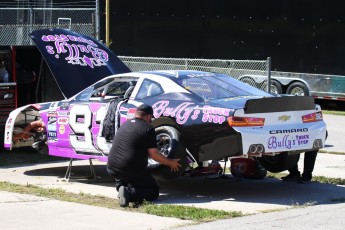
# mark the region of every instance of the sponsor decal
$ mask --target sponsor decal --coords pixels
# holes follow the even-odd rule
[[[10,129],[11,128],[11,124],[13,119],[11,118],[10,117],[7,121],[5,129]]]
[[[60,124],[64,125],[68,124],[68,117],[58,117],[57,123]]]
[[[57,117],[57,113],[54,111],[48,111],[48,131],[56,131],[56,125]]]
[[[61,102],[60,109],[64,110],[68,110],[69,106],[69,102]],[[62,112],[61,110],[60,112]]]
[[[59,128],[59,132],[60,134],[64,134],[65,132],[65,126],[64,125],[60,125]]]
[[[206,105],[202,107],[196,106],[192,107],[195,103],[185,102],[180,104],[175,107],[168,107],[169,101],[163,100],[165,101],[159,101],[153,104],[152,106],[154,110],[154,117],[166,116],[175,117],[178,124],[185,124],[188,119],[195,120],[201,116],[202,122],[209,122],[216,123],[220,124],[226,121],[226,117],[230,115],[230,109],[214,107],[208,106]]]
[[[6,132],[6,136],[5,143],[10,143],[10,132]]]
[[[134,118],[136,110],[138,109],[135,108],[131,108],[129,109],[128,110],[127,115],[127,119],[131,119]]]
[[[48,111],[48,117],[56,117],[57,115],[56,111]]]
[[[65,59],[69,64],[83,66],[92,68],[100,66],[104,66],[109,59],[109,56],[107,52],[97,47],[97,45],[91,40],[86,39],[78,36],[74,36],[70,35],[61,34],[59,35],[43,35],[41,39],[45,42],[53,42],[53,44],[45,47],[48,54],[53,55],[56,59],[60,59],[60,54],[66,54],[68,55]]]
[[[200,73],[196,74],[189,74],[186,76],[191,77],[206,77],[215,76],[215,74],[211,73]]]
[[[49,107],[50,110],[55,110],[55,109],[57,106],[57,102],[55,102],[51,103],[51,105]]]
[[[294,133],[304,132],[308,132],[308,128],[298,128],[296,129],[292,129],[276,130],[270,130],[269,133],[272,134],[279,134]]]
[[[290,116],[284,115],[282,116],[281,116],[277,119],[281,121],[286,121],[290,119],[292,117]]]
[[[267,142],[268,149],[274,150],[275,149],[280,149],[284,148],[289,149],[296,147],[303,146],[309,144],[309,135],[285,135],[283,136],[273,136],[268,139],[268,144]]]
[[[41,110],[42,106],[39,104],[32,104],[32,106],[38,110]]]
[[[69,112],[67,111],[57,111],[57,115],[63,117],[64,116],[68,116],[69,114]]]
[[[51,142],[57,142],[58,138],[57,140],[57,132],[53,131],[49,131],[48,134],[48,141]]]
[[[57,120],[57,117],[48,117],[48,124],[55,124]]]

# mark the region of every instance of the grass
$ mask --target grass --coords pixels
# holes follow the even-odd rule
[[[150,214],[161,216],[169,217],[173,217],[181,219],[191,220],[201,222],[213,221],[215,220],[228,218],[239,217],[243,216],[242,212],[234,211],[230,212],[226,211],[205,209],[187,206],[179,205],[162,204],[160,205],[149,204],[143,206],[144,212]]]
[[[327,184],[334,184],[341,185],[345,185],[345,179],[339,178],[332,178],[321,176],[313,176],[312,181],[315,182]],[[280,179],[282,177],[288,175],[285,173],[272,173],[268,172],[267,177],[271,178],[275,178]]]
[[[319,153],[322,153],[332,154],[339,155],[345,155],[345,153],[344,152],[340,152],[328,151],[321,149],[320,148]]]
[[[326,110],[322,110],[322,113],[325,114],[336,115],[340,115],[345,116],[345,111],[340,111]]]
[[[0,182],[0,190],[5,191],[23,194],[34,195],[39,197],[43,197],[58,200],[83,204],[114,209],[144,213],[166,217],[172,217],[186,220],[190,220],[200,222],[205,222],[228,218],[239,217],[244,215],[240,212],[235,211],[231,212],[219,210],[213,210],[187,206],[166,204],[157,205],[147,202],[145,202],[138,207],[129,207],[124,209],[119,206],[117,201],[111,198],[103,196],[80,193],[79,194],[67,192],[61,189],[45,188],[30,185],[24,186],[6,182]]]

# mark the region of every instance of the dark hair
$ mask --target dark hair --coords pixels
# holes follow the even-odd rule
[[[144,104],[140,105],[137,109],[137,112],[141,112],[146,114],[149,115],[153,115],[153,109],[150,105]]]

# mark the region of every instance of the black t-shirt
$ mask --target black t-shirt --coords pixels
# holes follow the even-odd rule
[[[143,120],[138,118],[135,118],[128,121],[121,126],[118,130],[114,138],[113,144],[111,148],[109,153],[107,167],[114,171],[127,172],[133,172],[142,170],[147,167],[148,159],[148,154],[147,150],[150,148],[157,148],[155,129],[148,123]]]

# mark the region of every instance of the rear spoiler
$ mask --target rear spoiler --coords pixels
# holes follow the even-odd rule
[[[309,96],[284,96],[282,97],[273,97],[257,99],[251,99],[246,102],[244,110],[245,114],[260,113],[282,112],[289,111],[311,110],[315,110],[315,105],[314,98]]]

